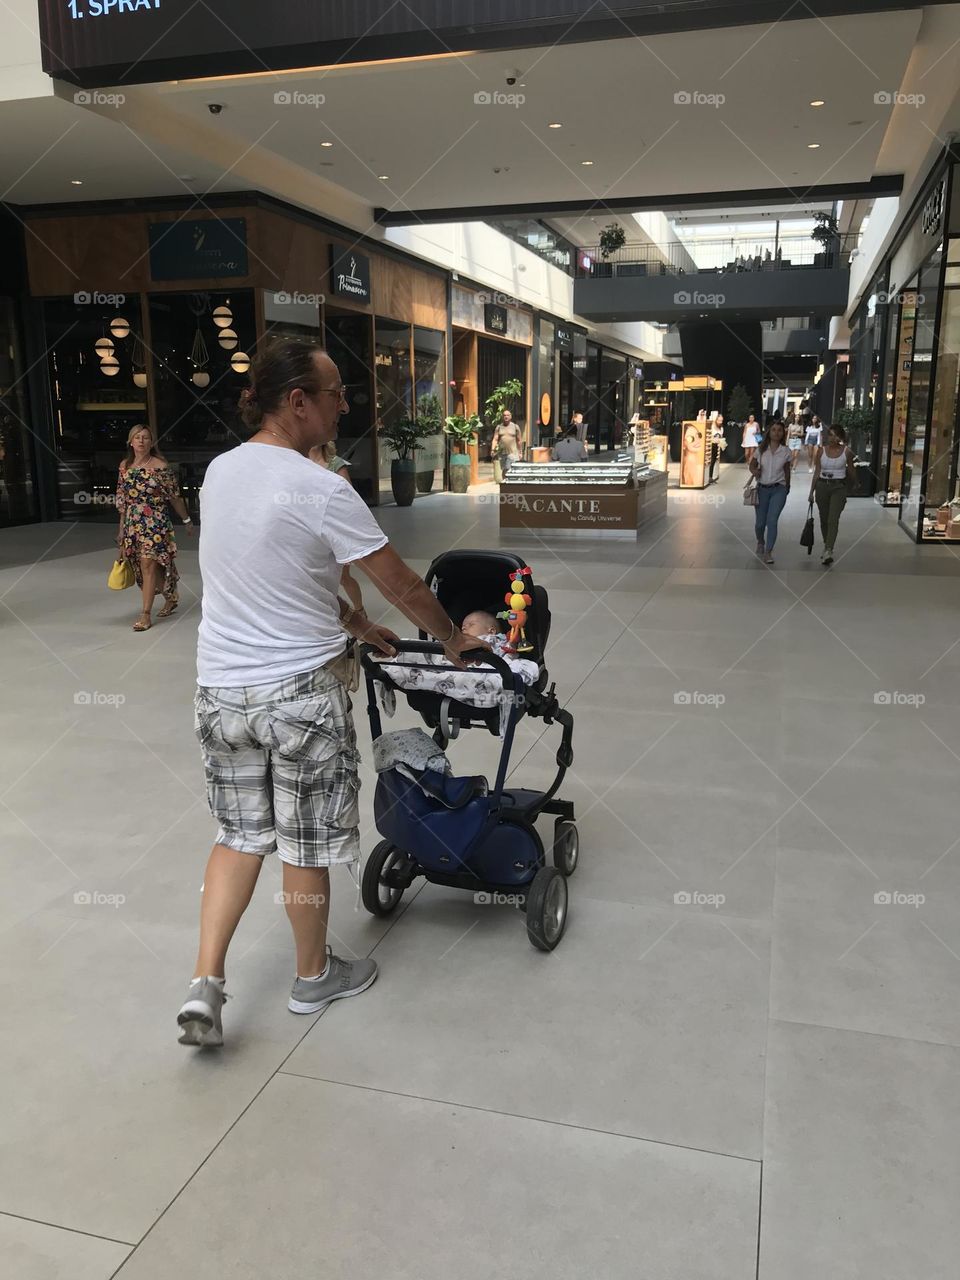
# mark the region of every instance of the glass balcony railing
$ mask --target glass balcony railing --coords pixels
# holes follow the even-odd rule
[[[682,243],[656,244],[646,241],[625,244],[605,259],[599,246],[580,247],[577,251],[577,277],[600,278],[614,276],[712,274],[846,268],[859,239],[859,234],[835,236],[825,244],[812,240],[808,235],[773,237],[747,240],[726,238]]]

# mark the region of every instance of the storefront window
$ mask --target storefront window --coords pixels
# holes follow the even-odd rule
[[[576,390],[582,395],[582,410],[587,428],[587,442],[589,450],[596,451],[601,447],[599,443],[601,427],[602,409],[599,391],[600,367],[600,348],[593,344],[588,343],[586,349],[586,365],[580,375],[580,383]]]
[[[262,291],[262,303],[266,337],[286,337],[317,341],[320,335],[320,295],[276,290],[271,289]]]
[[[604,450],[617,449],[622,441],[624,414],[626,399],[626,357],[604,349],[601,359],[599,417],[599,449]]]
[[[375,320],[376,415],[378,427],[387,426],[403,418],[413,416],[413,407],[410,348],[410,324],[379,318]],[[379,467],[381,500],[391,500],[391,464],[397,454],[385,441],[379,440]]]
[[[250,433],[241,420],[238,404],[241,391],[249,384],[248,370],[256,345],[256,326],[253,290],[243,290],[235,293],[157,294],[148,298],[154,384],[155,430],[162,454],[177,466],[186,504],[197,513],[199,491],[207,465],[219,453],[247,439]]]
[[[552,322],[542,318],[539,322],[539,334],[537,347],[538,383],[537,401],[535,405],[534,419],[537,423],[538,439],[532,439],[531,444],[552,444],[559,424],[556,417],[555,364],[555,328]]]
[[[895,394],[898,376],[898,350],[900,318],[900,308],[895,300],[888,304],[882,398],[879,423],[879,452],[876,465],[876,472],[880,501],[885,504],[889,501],[891,453]]]
[[[35,486],[35,456],[24,387],[24,371],[13,299],[4,297],[0,299],[0,527],[37,519],[38,513]]]
[[[415,326],[413,331],[414,343],[414,371],[416,410],[418,419],[426,412],[431,414],[436,413],[442,420],[446,415],[444,337],[441,331]],[[417,451],[417,472],[419,477],[427,477],[429,472],[433,473],[432,485],[442,488],[445,437],[441,431],[423,441]]]
[[[893,408],[893,421],[889,478],[889,498],[891,502],[899,503],[902,493],[913,351],[917,316],[917,293],[913,287],[904,292],[901,308]]]
[[[926,507],[928,511],[957,497],[956,473],[957,459],[957,412],[960,389],[960,287],[945,290],[940,322],[939,349],[936,367],[931,420],[931,441],[925,489]]]
[[[51,300],[44,304],[45,339],[48,352],[58,466],[59,509],[62,518],[115,521],[114,501],[119,464],[125,454],[127,437],[132,427],[149,421],[145,372],[146,350],[141,337],[140,296],[125,298],[122,305],[103,305],[75,299]]]
[[[370,505],[378,499],[378,476],[374,446],[372,403],[373,365],[371,346],[372,323],[370,316],[349,312],[334,312],[328,308],[325,319],[325,338],[327,351],[337,366],[342,381],[347,389],[349,411],[341,417],[338,430],[337,450],[350,464],[351,479],[357,492]]]
[[[916,317],[904,456],[900,520],[913,536],[918,536],[924,499],[922,482],[927,420],[930,398],[930,379],[938,301],[940,254],[939,250],[920,273],[917,297]]]

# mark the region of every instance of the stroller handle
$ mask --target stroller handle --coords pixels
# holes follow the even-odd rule
[[[504,690],[514,692],[514,674],[502,657],[487,649],[479,647],[475,649],[462,651],[460,656],[465,659],[474,658],[490,663],[502,678]],[[393,646],[398,654],[445,654],[444,646],[438,642],[405,640],[398,640]],[[375,679],[381,674],[379,668],[390,659],[373,645],[363,644],[361,648],[361,662],[365,671]],[[370,655],[381,654],[381,661],[375,661]]]

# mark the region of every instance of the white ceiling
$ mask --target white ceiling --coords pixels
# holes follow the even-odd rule
[[[0,103],[0,192],[14,204],[260,188],[325,212],[337,189],[367,210],[379,205],[397,209],[592,199],[602,207],[604,198],[782,186],[796,188],[874,176],[893,108],[873,100],[900,87],[922,16],[921,11],[899,11],[547,48],[512,54],[482,53],[385,65],[125,88],[123,105],[81,106],[60,98]],[[522,106],[474,103],[476,92],[523,93]],[[675,102],[677,93],[725,96],[720,106]],[[324,104],[274,101],[281,94],[324,94]],[[520,72],[517,86],[505,85],[507,71]],[[216,118],[206,108],[215,100],[225,108]],[[887,147],[887,167],[901,159]]]

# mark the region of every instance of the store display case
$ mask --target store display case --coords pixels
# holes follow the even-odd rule
[[[514,463],[501,484],[499,507],[501,528],[584,532],[634,536],[641,527],[666,514],[667,474],[648,467],[638,467],[628,459],[611,463]]]
[[[646,466],[654,470],[666,472],[668,465],[668,438],[666,434],[654,434],[651,420],[642,418],[637,414],[631,419],[630,426],[637,464]]]

